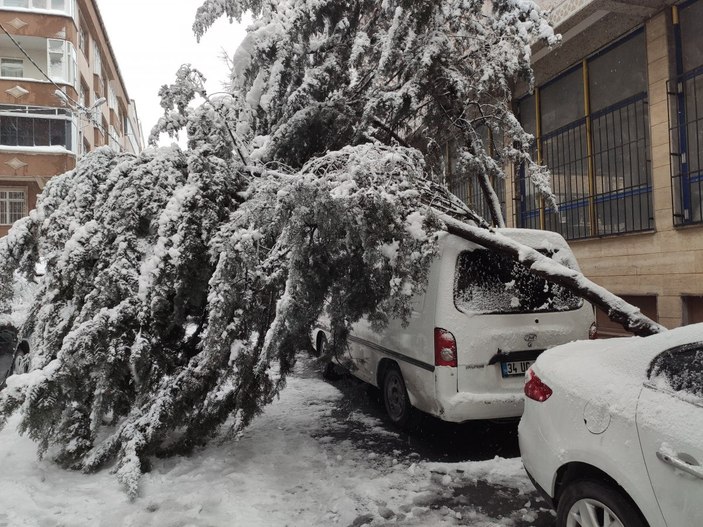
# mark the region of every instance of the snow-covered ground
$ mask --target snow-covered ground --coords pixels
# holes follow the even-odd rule
[[[398,525],[435,526],[470,525],[474,527],[552,525],[552,514],[544,508],[524,473],[519,458],[451,463],[426,461],[416,452],[379,448],[379,443],[398,443],[398,435],[369,413],[357,410],[339,412],[344,394],[339,388],[310,375],[304,360],[277,402],[270,406],[236,441],[216,442],[188,457],[155,460],[152,471],[143,478],[140,497],[131,503],[108,470],[92,475],[61,470],[48,460],[37,461],[33,441],[16,434],[17,417],[13,418],[0,434],[0,526],[273,526],[325,526]]]

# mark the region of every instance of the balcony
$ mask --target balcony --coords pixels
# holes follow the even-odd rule
[[[75,86],[76,78],[76,56],[75,49],[70,41],[49,38],[22,36],[14,37],[21,49],[7,36],[1,36],[0,41],[0,79],[8,79],[26,82],[49,82],[48,78],[57,83]],[[26,51],[26,56],[22,51]]]
[[[73,17],[75,12],[75,4],[74,0],[0,0],[0,10],[7,10],[23,12],[33,12],[45,14],[58,14]]]

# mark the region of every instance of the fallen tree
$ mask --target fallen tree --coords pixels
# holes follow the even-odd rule
[[[493,14],[484,14],[482,1],[236,2],[206,1],[198,21],[201,29],[222,13],[236,17],[249,8],[258,17],[236,58],[230,96],[207,97],[199,73],[185,66],[174,84],[161,89],[165,113],[154,135],[187,129],[189,149],[150,149],[136,157],[102,148],[82,158],[75,170],[51,180],[31,215],[17,223],[0,243],[0,318],[12,312],[16,272],[33,279],[36,264],[45,264],[19,337],[30,340],[32,372],[10,378],[0,397],[0,427],[17,410],[21,411],[20,429],[64,467],[92,471],[111,464],[131,496],[137,496],[139,479],[151,456],[184,452],[212,438],[226,422],[235,435],[278,394],[324,307],[332,323],[331,353],[343,351],[352,324],[365,315],[379,328],[391,318],[408,318],[412,296],[424,289],[438,231],[445,229],[516,258],[580,295],[595,299],[640,335],[663,329],[572,271],[550,263],[524,246],[508,243],[490,226],[504,224],[490,181],[509,160],[526,164],[536,186],[550,199],[545,169],[529,160],[529,139],[510,112],[510,86],[516,75],[529,75],[529,41],[534,35],[556,41],[536,5],[525,0],[495,0]],[[467,177],[480,178],[491,219],[484,220],[450,194],[442,184],[445,145],[453,144]]]

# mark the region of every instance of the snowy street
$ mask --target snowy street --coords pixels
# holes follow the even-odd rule
[[[239,526],[470,525],[476,527],[501,526],[551,526],[554,518],[531,486],[518,457],[515,425],[448,426],[431,419],[422,419],[419,431],[409,436],[390,430],[381,419],[381,406],[370,391],[350,377],[328,384],[314,374],[312,362],[301,360],[280,399],[265,410],[242,436],[229,442],[215,441],[189,458],[155,460],[151,472],[143,477],[140,497],[131,504],[108,469],[94,475],[63,471],[47,460],[37,461],[33,442],[16,434],[14,417],[0,434],[0,526]]]

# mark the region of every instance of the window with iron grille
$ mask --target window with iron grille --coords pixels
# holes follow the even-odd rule
[[[489,205],[476,174],[462,167],[457,149],[452,145],[448,145],[446,158],[447,168],[446,184],[450,191],[490,223],[492,219]],[[490,176],[489,180],[498,198],[503,217],[505,217],[506,210],[505,203],[505,179],[498,176]],[[493,134],[489,132],[487,128],[483,127],[479,131],[480,135],[490,154],[493,155]]]
[[[671,137],[673,220],[675,227],[703,223],[703,33],[700,29],[700,21],[703,17],[703,1],[697,0],[680,5],[675,20],[674,28],[677,44],[677,77],[669,82]]]
[[[535,136],[533,159],[549,167],[552,174],[552,189],[559,205],[559,213],[545,207],[525,173],[524,166],[519,172],[516,184],[516,222],[519,227],[548,229],[558,232],[568,239],[576,239],[649,230],[653,228],[651,173],[649,159],[646,58],[644,33],[641,29],[589,58],[556,79],[536,89],[535,93],[521,100],[518,107],[521,122],[527,131]]]
[[[450,191],[470,207],[483,218],[491,223],[491,212],[484,194],[480,186],[478,179],[475,175],[459,174],[456,173],[449,176],[447,180],[447,185]],[[494,178],[491,182],[500,202],[503,215],[505,217],[505,182],[503,178]]]
[[[0,187],[0,224],[9,226],[26,215],[26,191],[22,189]]]
[[[517,205],[515,210],[517,215],[516,224],[524,228],[540,229],[541,224],[542,209],[540,197],[536,192],[534,186],[525,178],[524,169],[518,173],[516,195]],[[519,113],[524,130],[536,137],[539,135],[536,128],[537,124],[536,113],[536,98],[533,94],[522,99],[519,103]],[[532,144],[531,155],[532,159],[538,159],[536,142],[534,140]]]

